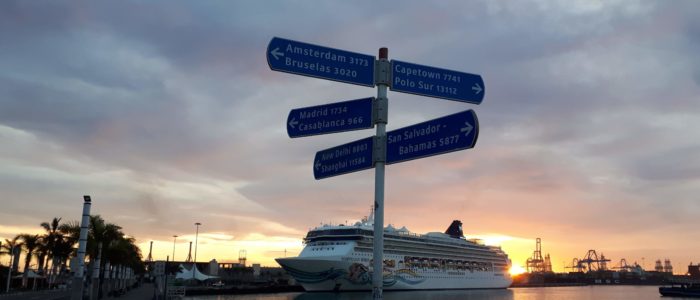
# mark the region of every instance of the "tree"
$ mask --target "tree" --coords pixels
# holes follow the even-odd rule
[[[12,240],[5,239],[5,242],[0,245],[0,255],[8,255],[12,256],[12,252],[14,248],[21,247],[22,245],[21,241],[21,237],[18,235],[19,236],[15,236]]]
[[[19,236],[21,237],[23,246],[26,252],[24,270],[22,281],[22,285],[25,289],[27,287],[30,263],[35,251],[39,245],[40,241],[40,235],[22,234]]]
[[[55,247],[53,251],[54,266],[52,268],[52,274],[61,274],[65,270],[70,257],[74,250],[74,243],[68,239],[59,239],[56,243]],[[53,283],[55,279],[55,275],[51,275],[50,283]]]
[[[51,222],[44,222],[39,225],[45,230],[45,234],[42,237],[42,247],[40,247],[39,264],[39,269],[45,271],[48,267],[48,261],[45,259],[47,258],[52,261],[52,265],[55,264],[55,259],[53,259],[53,253],[55,250],[56,245],[63,237],[60,231],[59,232],[61,218],[54,217]],[[44,262],[46,262],[46,268],[44,268]]]

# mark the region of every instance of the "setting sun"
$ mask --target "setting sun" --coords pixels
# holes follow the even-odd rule
[[[515,264],[513,265],[512,265],[509,271],[509,273],[512,275],[510,276],[518,275],[524,273],[526,271],[522,266]]]

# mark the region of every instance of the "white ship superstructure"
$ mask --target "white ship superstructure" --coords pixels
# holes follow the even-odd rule
[[[383,281],[385,290],[452,289],[508,288],[512,281],[509,273],[510,263],[507,254],[498,247],[484,245],[475,240],[465,239],[462,233],[461,222],[455,219],[445,233],[435,232],[424,234],[412,233],[404,227],[397,229],[390,225],[384,228],[384,248]],[[306,246],[298,257],[276,259],[278,263],[308,291],[371,290],[373,246],[373,226],[371,217],[351,225],[323,225],[310,230],[304,240]]]

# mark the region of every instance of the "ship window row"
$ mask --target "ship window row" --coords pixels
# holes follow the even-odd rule
[[[462,257],[466,256],[471,257],[478,257],[483,259],[494,260],[503,260],[506,258],[493,255],[486,255],[479,253],[471,253],[467,254],[463,251],[457,251],[453,250],[443,249],[432,247],[423,247],[415,245],[409,246],[405,245],[400,247],[395,247],[391,245],[385,245],[385,251],[397,249],[396,250],[405,252],[432,253],[438,256],[455,256]],[[358,243],[357,247],[365,247],[372,248],[372,244]]]
[[[463,244],[454,243],[446,242],[441,241],[437,243],[428,243],[424,240],[409,239],[401,238],[401,240],[394,240],[400,243],[404,241],[411,243],[415,243],[429,245],[433,245],[443,247],[448,247],[462,249],[466,249],[480,251],[490,251],[482,246]],[[387,238],[387,241],[390,241],[394,238]],[[434,239],[430,241],[435,241]]]
[[[491,254],[491,251],[498,251],[499,247],[487,247],[466,241],[463,243],[454,243],[443,239],[421,236],[414,234],[409,235],[400,233],[399,235],[386,235],[386,242],[390,242],[393,240],[400,243],[403,241],[416,244],[428,245],[431,246],[456,248],[462,250],[466,249],[474,251],[485,252]],[[357,229],[336,229],[332,230],[325,230],[309,232],[304,240],[307,243],[324,240],[356,240],[363,238],[357,235],[365,235],[365,239],[371,242],[372,231]],[[426,238],[435,243],[431,244],[426,243]],[[341,235],[339,236],[326,236],[328,235]]]
[[[323,247],[319,248],[312,248],[311,251],[322,251],[331,250],[331,251],[335,249],[334,247]]]
[[[431,268],[451,269],[458,270],[481,271],[492,271],[493,267],[492,263],[473,261],[464,260],[442,259],[421,257],[405,256],[403,262],[405,266],[411,268],[415,267],[426,268],[430,267]]]
[[[424,240],[410,239],[400,238],[402,239],[397,239],[393,237],[387,237],[385,240],[386,243],[394,243],[403,245],[404,244],[414,244],[430,246],[438,247],[455,249],[462,250],[469,250],[483,252],[492,253],[493,250],[491,250],[482,246],[471,245],[440,242],[442,243],[429,243]],[[364,238],[371,243],[372,239],[368,238]]]
[[[455,243],[443,238],[438,238],[415,234],[413,233],[401,233],[385,235],[387,239],[397,239],[420,242],[425,242],[425,239],[441,244],[478,249],[480,245],[473,242],[464,240],[463,243]],[[373,232],[368,230],[358,229],[330,229],[328,230],[324,230],[312,231],[308,233],[306,239],[309,239],[315,237],[332,235],[337,236],[360,235],[369,237],[373,237]]]
[[[444,254],[438,253],[434,253],[423,251],[388,250],[383,251],[388,254],[404,255],[408,254],[415,255],[421,255],[430,254],[439,257],[444,257],[448,259],[463,259],[480,261],[491,261],[495,259],[491,258],[486,258],[474,256],[463,255],[455,256],[457,255],[447,256]],[[354,251],[361,252],[373,252],[373,249],[369,248],[363,248],[357,247]]]
[[[404,255],[409,254],[420,255],[431,254],[435,256],[441,257],[445,257],[453,259],[463,259],[484,260],[489,261],[494,260],[499,258],[490,257],[486,257],[475,255],[463,255],[465,254],[457,255],[451,255],[443,253],[438,253],[429,251],[421,250],[412,251],[408,249],[395,250],[391,249],[385,249],[384,253],[393,254]],[[374,250],[370,247],[356,247],[354,251],[367,252],[371,252]]]
[[[316,242],[310,245],[311,246],[320,246],[337,245],[345,245],[348,243],[346,242]]]
[[[457,254],[461,254],[465,253],[465,250],[476,255],[488,257],[498,257],[494,253],[486,251],[475,251],[471,249],[459,249],[449,248],[431,245],[425,244],[402,244],[400,245],[392,243],[386,243],[386,245],[392,247],[396,247],[399,249],[407,248],[408,249],[422,249],[441,252],[448,253]]]
[[[458,249],[442,247],[433,245],[425,244],[398,244],[389,242],[389,243],[384,244],[388,247],[397,247],[397,249],[411,248],[416,249],[423,249],[442,252],[459,254],[464,253],[465,249]],[[476,252],[475,255],[481,255],[489,257],[495,257],[494,253],[486,251],[476,251],[469,249],[468,251],[472,252]]]

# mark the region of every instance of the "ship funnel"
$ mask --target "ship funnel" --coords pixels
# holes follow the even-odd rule
[[[462,238],[463,236],[462,226],[462,222],[458,220],[454,220],[445,232],[445,233],[454,238]]]

